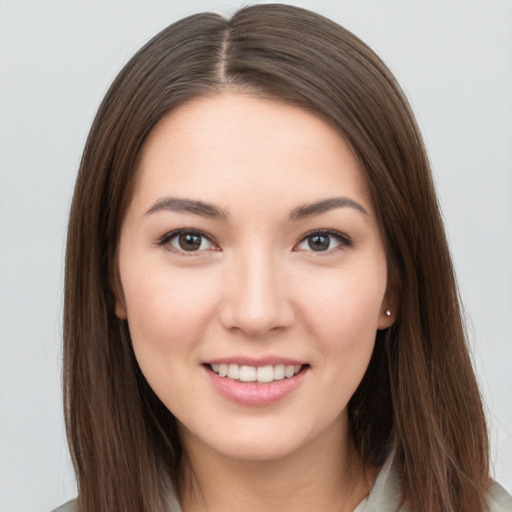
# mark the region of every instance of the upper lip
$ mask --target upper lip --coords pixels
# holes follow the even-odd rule
[[[221,357],[205,361],[205,364],[235,364],[241,366],[249,366],[258,367],[284,365],[303,365],[308,364],[303,361],[287,357],[273,356],[269,356],[257,358],[252,357],[238,356],[232,357]]]

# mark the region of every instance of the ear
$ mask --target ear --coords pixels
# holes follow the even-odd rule
[[[127,319],[127,315],[126,308],[124,302],[124,298],[118,298],[116,294],[115,309],[115,313],[118,318],[126,320]]]
[[[379,316],[377,329],[381,330],[386,329],[392,326],[396,320],[398,313],[399,295],[399,288],[395,279],[391,277],[388,281],[386,292],[383,299]]]
[[[121,279],[119,273],[119,269],[117,260],[117,256],[116,256],[111,274],[110,287],[114,296],[115,306],[115,315],[120,319],[127,319],[127,314],[125,302],[124,293],[122,287]]]

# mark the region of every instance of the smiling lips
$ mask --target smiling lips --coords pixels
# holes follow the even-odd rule
[[[278,401],[298,388],[302,383],[309,368],[309,364],[267,364],[263,366],[254,366],[246,364],[227,363],[205,363],[208,376],[215,389],[226,398],[239,404],[253,406],[263,406],[270,405]]]
[[[220,363],[222,364],[210,364],[212,371],[221,377],[226,377],[229,379],[238,380],[244,382],[252,382],[267,383],[293,377],[301,370],[302,365],[284,365],[284,364],[260,366],[259,367],[246,365],[230,364]]]

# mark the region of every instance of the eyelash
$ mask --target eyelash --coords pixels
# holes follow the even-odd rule
[[[171,245],[171,241],[176,238],[182,235],[188,235],[202,238],[201,246],[206,239],[214,247],[218,250],[218,247],[213,238],[200,231],[192,229],[179,229],[167,233],[158,240],[157,245],[160,246],[167,246],[168,249],[177,252],[181,254],[190,255],[194,255],[194,253],[203,252],[200,250],[196,250],[188,251],[184,249]]]
[[[303,236],[299,243],[294,247],[294,249],[309,239],[311,239],[314,237],[329,237],[334,239],[340,244],[332,248],[328,248],[327,250],[315,251],[309,244],[310,252],[321,254],[329,254],[336,250],[345,249],[352,247],[352,240],[347,236],[337,231],[331,230],[316,230],[310,232]]]
[[[344,249],[352,247],[352,240],[347,236],[337,231],[331,230],[315,230],[304,235],[299,242],[295,245],[293,249],[298,251],[302,250],[309,252],[320,254],[325,253],[331,253],[337,250]],[[168,246],[169,250],[192,256],[196,253],[204,252],[200,248],[205,239],[213,246],[214,250],[220,250],[212,237],[201,231],[190,229],[178,229],[167,233],[158,240],[157,246]],[[339,244],[334,247],[323,250],[315,251],[309,243],[309,249],[298,249],[296,248],[314,237],[324,237],[334,239]],[[201,238],[202,240],[198,249],[189,251],[178,247],[174,247],[170,242],[174,239],[183,235],[188,235]],[[331,246],[331,240],[327,243]]]

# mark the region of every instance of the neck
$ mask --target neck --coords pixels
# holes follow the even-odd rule
[[[222,512],[234,510],[241,512],[272,512],[292,509],[296,512],[318,512],[322,511],[351,512],[369,492],[368,475],[372,473],[369,468],[365,469],[357,453],[351,437],[346,431],[344,436],[339,436],[339,424],[335,423],[331,432],[325,433],[294,452],[285,456],[269,460],[246,460],[227,457],[197,442],[186,442],[188,436],[184,436],[186,456],[184,464],[184,484],[180,490],[180,501],[184,512]]]

